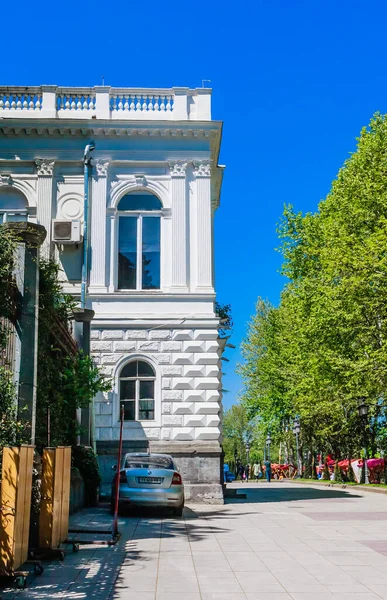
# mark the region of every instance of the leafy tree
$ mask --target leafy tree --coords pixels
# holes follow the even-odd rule
[[[386,425],[385,392],[387,381],[387,355],[386,351],[387,313],[387,118],[377,114],[360,134],[357,150],[344,164],[326,199],[321,202],[317,213],[303,215],[286,206],[279,230],[283,259],[283,273],[288,279],[277,308],[260,299],[242,348],[244,363],[239,369],[245,384],[242,400],[250,415],[258,416],[278,437],[282,437],[296,415],[300,417],[301,427],[300,441],[303,451],[307,450],[311,458],[316,452],[331,452],[336,456],[346,456],[362,447],[362,428],[357,411],[358,399],[364,397],[370,408],[367,432],[369,449],[373,452],[384,442]]]
[[[223,419],[223,437],[224,435],[223,447],[225,454],[225,461],[234,463],[235,457],[236,457],[244,461],[246,460],[246,452],[245,448],[246,440],[252,440],[253,428],[248,418],[247,412],[244,406],[238,403],[231,406],[229,410],[225,411]]]

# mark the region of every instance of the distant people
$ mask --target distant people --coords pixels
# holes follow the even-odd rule
[[[248,481],[250,477],[250,464],[247,464],[245,468],[246,481]]]
[[[243,465],[241,464],[240,463],[239,469],[239,473],[241,481],[243,481],[245,478],[245,470]]]
[[[268,483],[270,483],[272,474],[271,463],[271,461],[270,460],[266,460],[264,464],[265,464],[266,475],[266,479]]]
[[[253,470],[254,476],[256,480],[260,479],[262,476],[262,472],[261,465],[257,462],[255,462],[253,466]]]

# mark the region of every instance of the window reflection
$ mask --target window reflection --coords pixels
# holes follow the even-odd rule
[[[160,219],[155,217],[151,217],[142,219],[142,289],[160,289]]]
[[[137,217],[126,217],[119,219],[119,236],[118,287],[121,289],[136,289],[137,257]]]

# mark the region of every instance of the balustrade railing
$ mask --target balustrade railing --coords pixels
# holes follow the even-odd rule
[[[0,118],[15,118],[21,116],[28,118],[61,118],[81,119],[87,118],[122,120],[211,120],[210,98],[212,90],[201,88],[195,89],[181,88],[159,89],[119,88],[102,87],[86,88],[66,88],[54,86],[26,87],[0,87]]]
[[[155,94],[155,93],[122,93],[116,93],[113,91],[110,96],[110,107],[112,111],[125,112],[168,112],[172,111],[173,109],[174,98],[171,92]]]
[[[96,97],[95,93],[86,91],[84,90],[77,93],[70,90],[63,90],[65,91],[58,90],[56,96],[56,106],[57,110],[80,111],[84,111],[88,110],[95,111],[96,107]]]
[[[42,93],[40,88],[0,88],[0,111],[40,111],[42,106]]]

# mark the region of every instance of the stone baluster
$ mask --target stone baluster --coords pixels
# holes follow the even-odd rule
[[[38,179],[37,186],[37,223],[45,227],[47,234],[42,246],[42,252],[47,258],[52,254],[53,246],[51,239],[52,235],[51,226],[53,214],[53,177],[55,164],[54,160],[46,159],[36,159],[35,162],[37,170]]]
[[[94,163],[91,196],[91,240],[90,244],[91,248],[91,257],[90,280],[89,291],[96,293],[106,291],[106,224],[107,180],[108,162],[105,160],[99,160]]]
[[[174,290],[183,292],[188,291],[187,280],[187,262],[188,242],[187,213],[186,176],[187,163],[178,161],[169,163],[171,179],[172,215],[172,280],[171,285]]]

